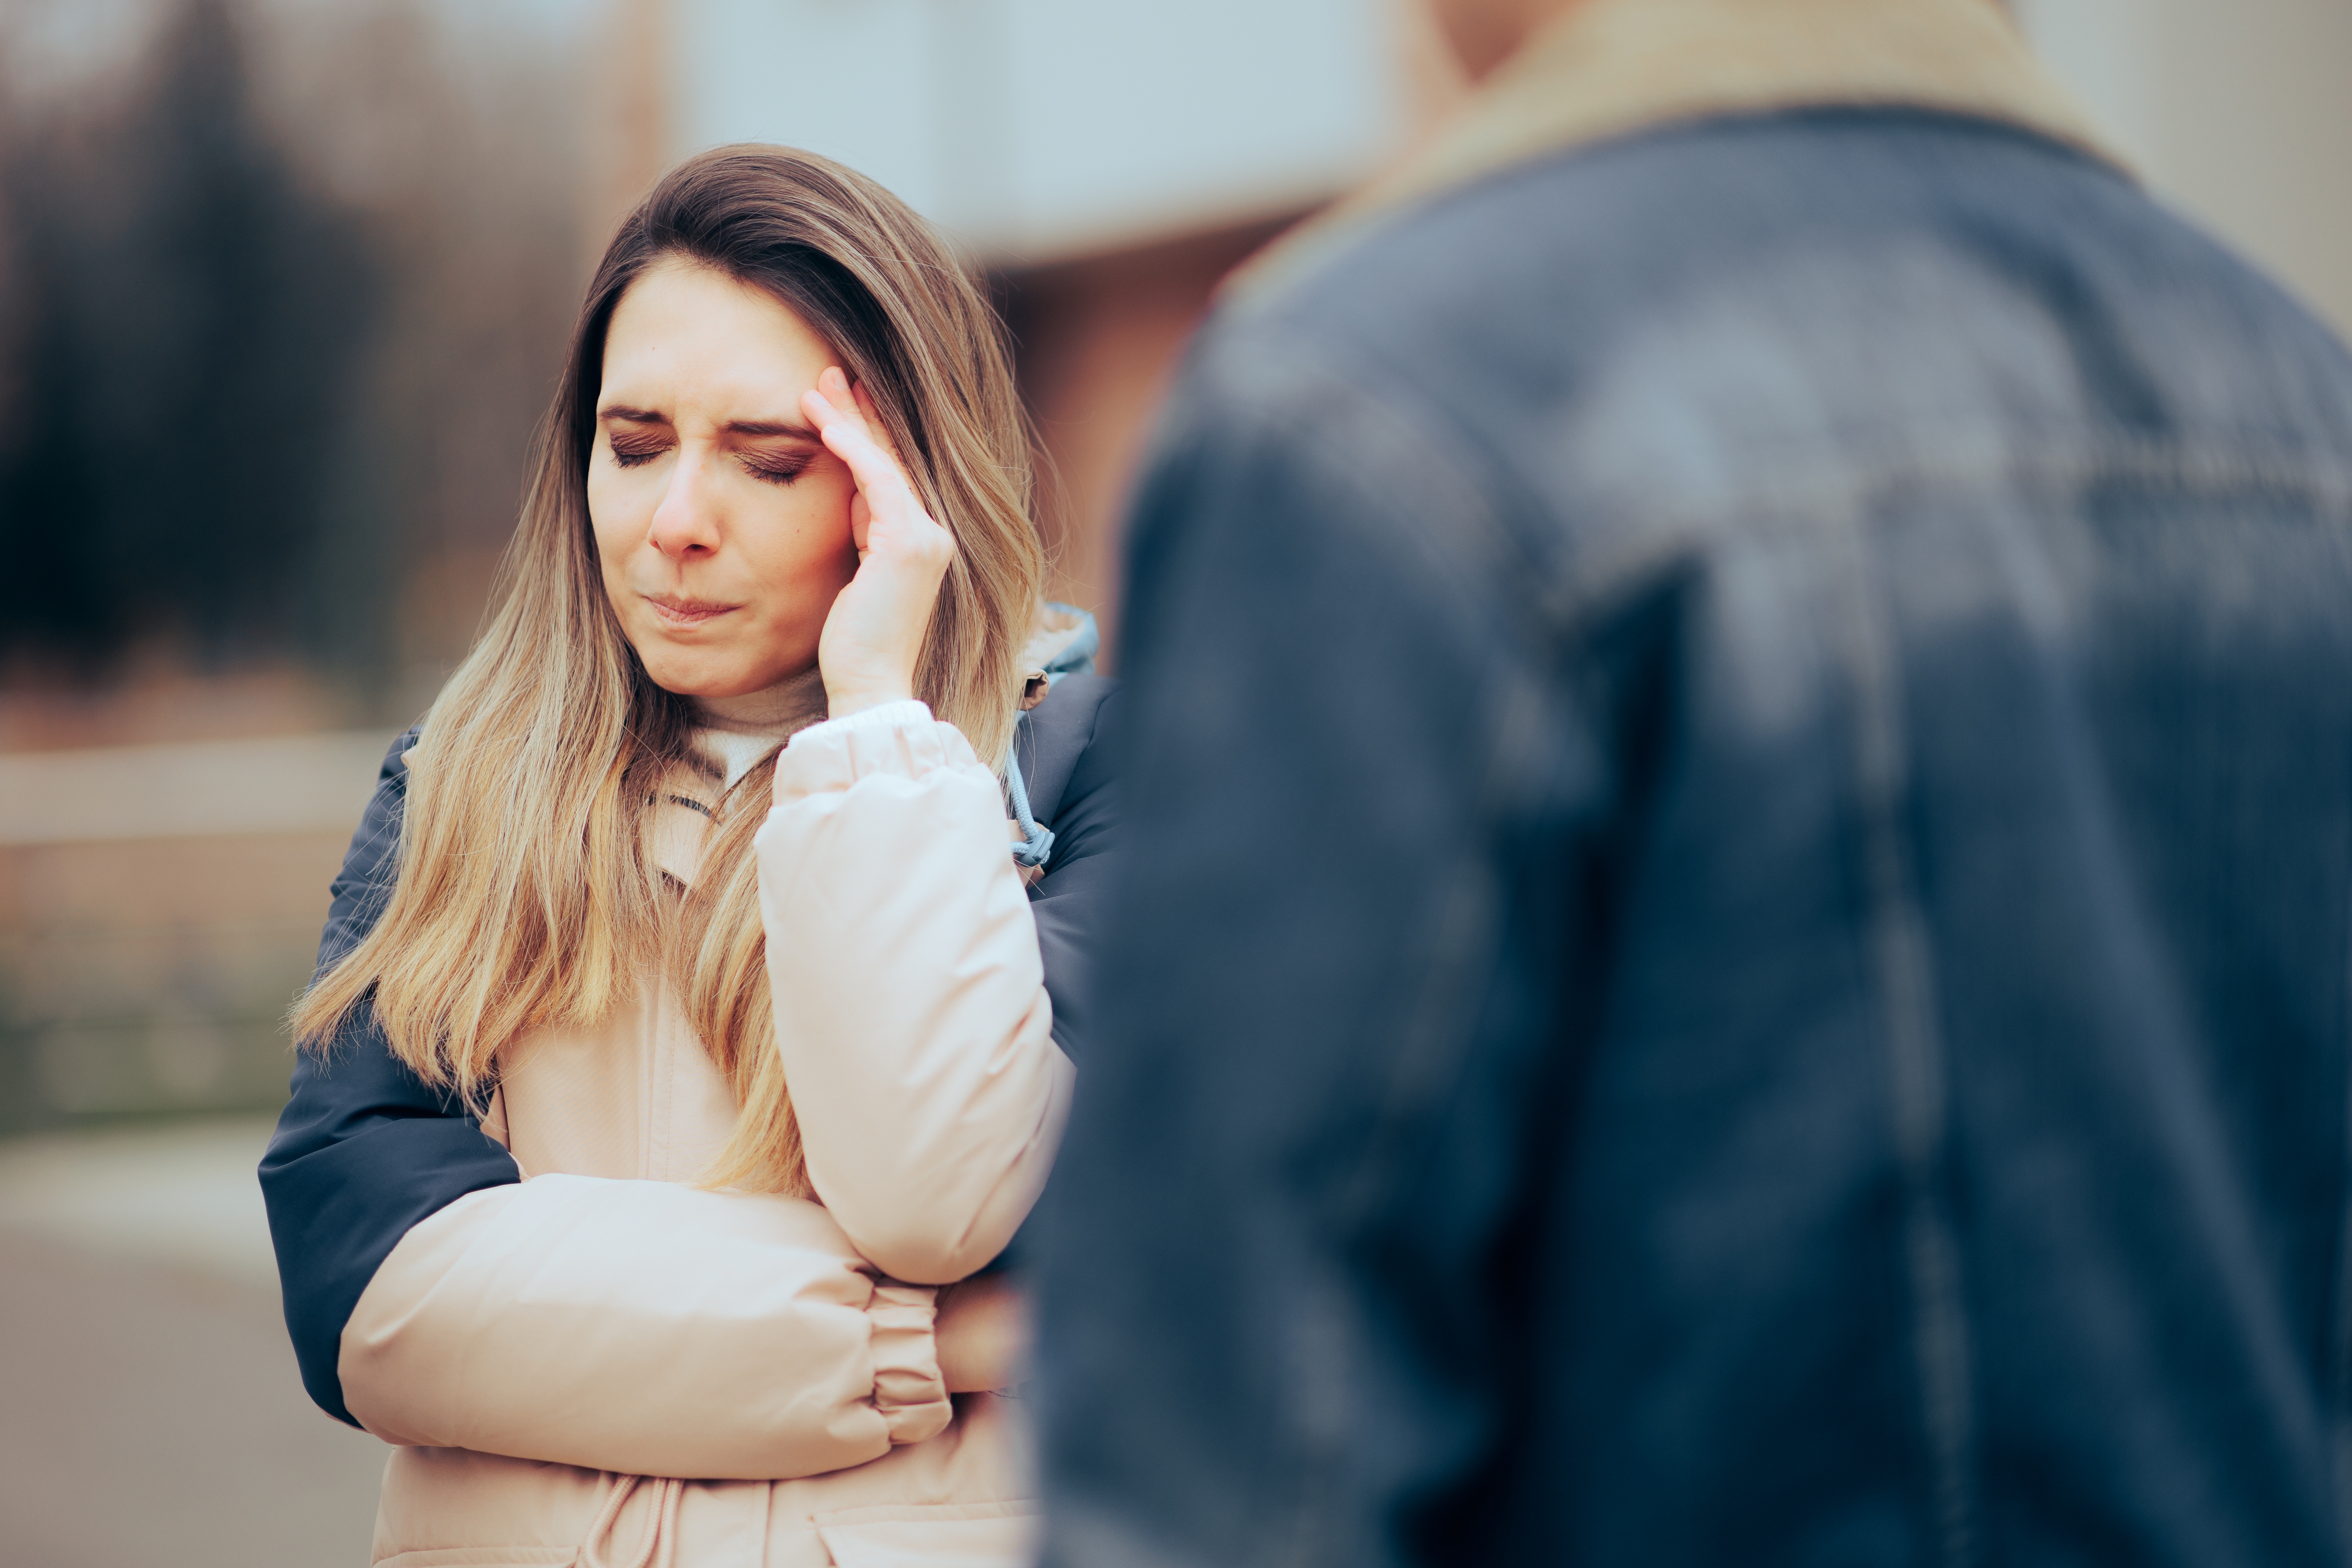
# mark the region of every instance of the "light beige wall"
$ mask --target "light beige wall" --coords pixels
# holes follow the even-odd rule
[[[2200,220],[2288,285],[2347,335],[2352,335],[2352,0],[2016,0],[2014,9],[2052,68],[2078,93],[2112,138],[2137,163],[2154,191]]]

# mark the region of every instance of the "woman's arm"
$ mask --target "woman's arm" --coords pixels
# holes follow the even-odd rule
[[[961,735],[916,701],[881,704],[800,732],[779,759],[774,807],[755,841],[778,1037],[813,1186],[858,1251],[894,1278],[929,1284],[960,1279],[992,1261],[1026,1215],[1047,1175],[1068,1105],[1075,1070],[1055,1043],[1030,902],[1008,854],[1000,787]]]
[[[860,565],[829,613],[818,650],[833,720],[796,734],[778,762],[773,806],[755,842],[779,1050],[812,1185],[860,1251],[898,1279],[939,1284],[968,1277],[1002,1253],[1043,1189],[1068,1110],[1074,1069],[1057,1044],[1030,903],[1010,861],[998,783],[961,734],[911,698],[915,666],[955,546],[947,530],[925,512],[863,393],[829,367],[801,405],[856,480],[850,518]]]
[[[675,1184],[551,1174],[463,1198],[412,1228],[371,1281],[343,1332],[339,1373],[349,1407],[367,1429],[393,1443],[457,1447],[632,1473],[719,1479],[782,1479],[849,1467],[939,1433],[952,1416],[935,1345],[932,1291],[878,1282],[823,1208],[801,1199],[697,1189]]]

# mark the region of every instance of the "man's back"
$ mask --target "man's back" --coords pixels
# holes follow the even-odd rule
[[[1878,109],[1707,121],[1523,163],[1405,213],[1268,299],[1228,311],[1190,366],[1137,512],[1126,662],[1138,714],[1130,912],[1108,962],[1105,1029],[1054,1194],[1044,1358],[1055,1554],[1076,1562],[2318,1563],[2341,1556],[2334,1451],[2346,1420],[2347,974],[2352,974],[2352,362],[2288,301],[2094,161],[2021,131],[1959,116]]]

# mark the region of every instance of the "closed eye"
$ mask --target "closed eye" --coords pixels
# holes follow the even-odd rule
[[[772,483],[788,485],[803,474],[814,460],[814,452],[802,451],[788,453],[746,453],[740,458],[743,468],[754,477]]]
[[[622,468],[631,468],[647,462],[669,450],[674,442],[650,432],[614,433],[610,439],[611,457],[615,466]]]

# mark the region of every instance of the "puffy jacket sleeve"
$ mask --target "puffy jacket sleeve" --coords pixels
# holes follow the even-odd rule
[[[639,1474],[759,1480],[803,1476],[856,1465],[942,1430],[952,1414],[936,1361],[930,1289],[879,1282],[822,1208],[803,1199],[699,1190],[676,1184],[550,1174],[464,1197],[413,1227],[377,1272],[342,1333],[340,1378],[352,1411],[369,1430],[393,1443],[450,1447]]]
[[[960,1279],[992,1261],[1013,1236],[1043,1188],[1067,1110],[1075,1070],[1055,1041],[1031,902],[1010,859],[1000,786],[961,734],[915,701],[880,707],[802,731],[779,759],[774,805],[755,843],[781,1058],[798,1117],[812,1185],[858,1252],[898,1279],[933,1284]]]

